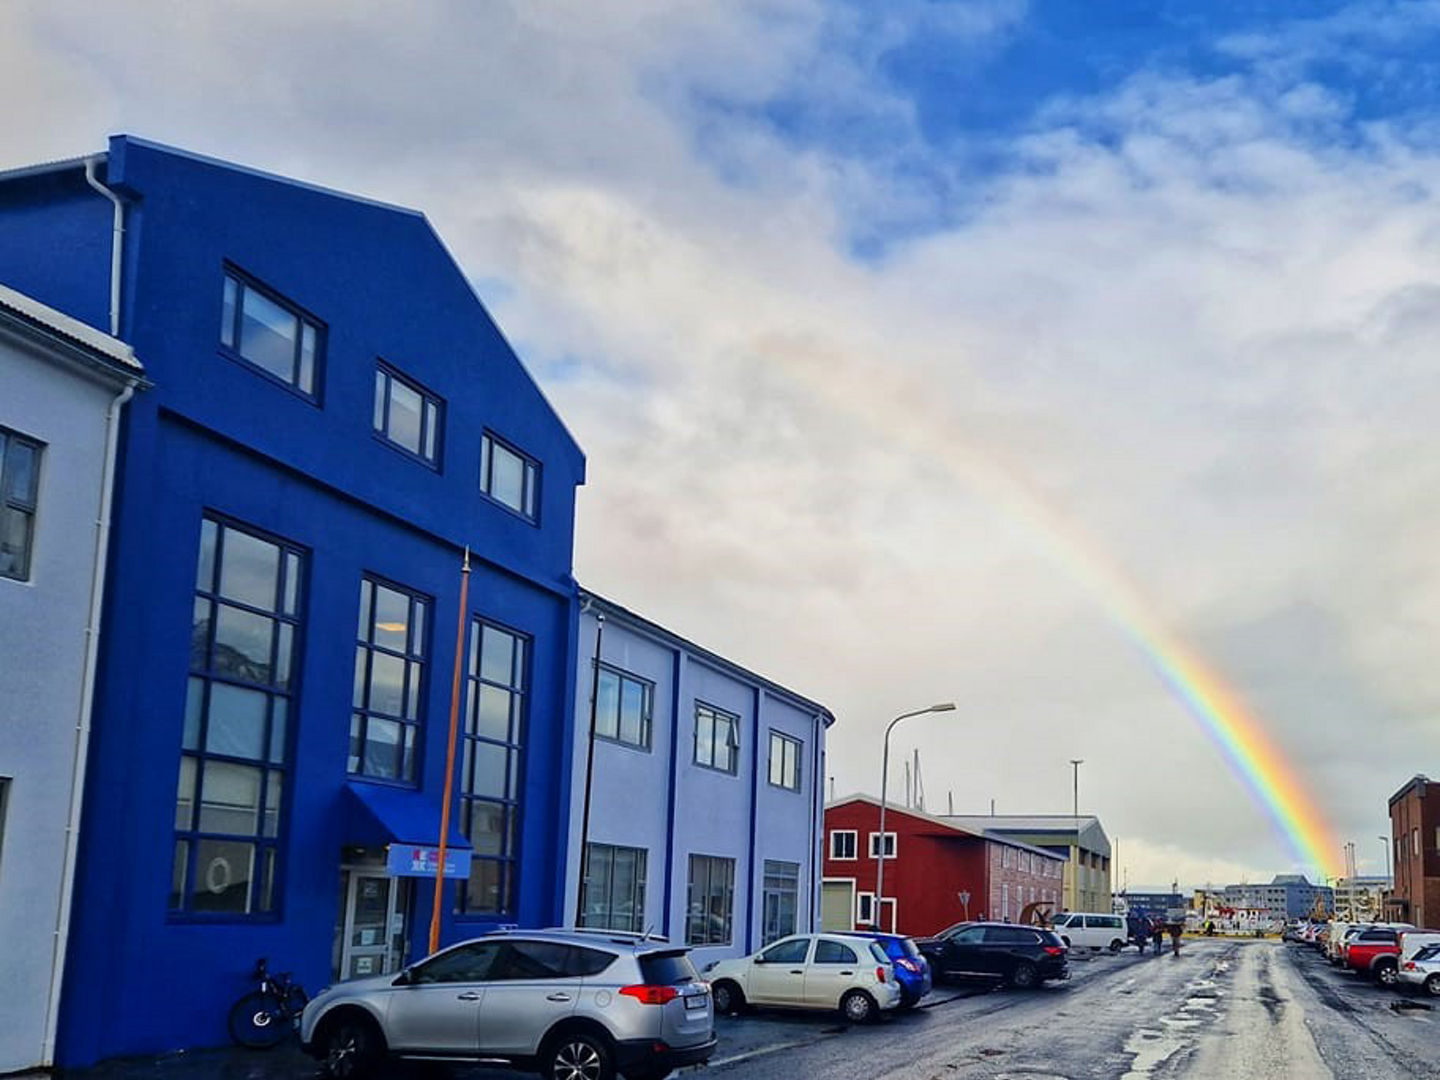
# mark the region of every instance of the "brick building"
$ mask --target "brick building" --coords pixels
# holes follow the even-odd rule
[[[1018,919],[1027,903],[1046,902],[1054,913],[1061,904],[1065,857],[1011,838],[990,834],[912,809],[890,806],[886,812],[887,851],[883,900],[878,909],[875,900],[880,839],[878,799],[856,795],[828,804],[825,813],[824,877],[822,883],[822,924],[829,930],[846,930],[874,923],[912,936],[929,935],[966,918]]]
[[[1394,887],[1386,906],[1391,917],[1411,922],[1420,927],[1440,926],[1440,791],[1433,793],[1427,791],[1431,782],[1425,775],[1416,775],[1388,800],[1393,849]]]

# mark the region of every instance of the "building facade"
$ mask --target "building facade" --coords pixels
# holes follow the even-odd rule
[[[570,854],[567,873],[568,924],[656,933],[693,947],[698,966],[712,959],[749,953],[781,936],[815,928],[825,733],[834,720],[828,709],[741,667],[602,597],[583,592],[578,639]]]
[[[57,1060],[77,1067],[110,1056],[225,1043],[225,1015],[262,955],[312,989],[341,977],[385,972],[424,952],[432,905],[454,667],[460,666],[461,720],[447,877],[439,893],[443,941],[505,923],[552,925],[562,918],[571,757],[576,591],[571,573],[575,487],[583,482],[584,458],[422,215],[121,136],[95,156],[0,174],[0,280],[98,328],[115,309],[120,334],[145,359],[154,387],[128,406],[116,479],[116,507]],[[462,558],[469,548],[468,602],[460,606]]]
[[[1430,790],[1433,782],[1423,775],[1417,775],[1390,797],[1388,804],[1391,827],[1393,870],[1393,889],[1389,897],[1387,910],[1393,918],[1423,927],[1440,925],[1440,792]]]
[[[1128,915],[1149,916],[1165,916],[1171,911],[1188,909],[1189,899],[1182,893],[1171,889],[1125,889],[1117,895],[1117,908],[1122,908]]]
[[[1311,884],[1303,874],[1282,874],[1275,876],[1269,884],[1240,883],[1228,885],[1213,897],[1221,907],[1262,912],[1273,918],[1302,918],[1316,911],[1332,912],[1336,899],[1334,891],[1330,886]]]
[[[1060,815],[948,815],[946,819],[967,828],[1009,838],[1050,851],[1065,858],[1062,910],[1107,913],[1112,911],[1111,844],[1097,816]]]
[[[13,984],[25,990],[0,997],[0,1075],[52,1064],[63,959],[67,947],[80,789],[85,768],[100,608],[104,585],[111,484],[121,411],[143,379],[130,347],[27,296],[0,285],[0,605],[0,867],[0,941],[5,942],[5,968]]]
[[[1020,920],[1028,904],[1044,905],[1051,915],[1059,909],[1064,879],[1064,856],[1002,835],[976,830],[946,818],[932,816],[910,808],[886,807],[884,896],[877,900],[880,840],[879,801],[858,794],[827,804],[825,812],[825,853],[822,905],[825,929],[846,930],[874,925],[914,936],[930,935],[965,919]]]

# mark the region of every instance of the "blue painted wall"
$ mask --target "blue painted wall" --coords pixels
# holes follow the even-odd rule
[[[571,571],[575,487],[583,481],[583,458],[422,216],[322,191],[121,137],[112,141],[106,178],[130,199],[122,333],[145,359],[156,388],[132,405],[123,438],[116,521],[59,1061],[78,1066],[111,1056],[225,1042],[224,1017],[259,955],[315,988],[329,982],[346,826],[345,770],[360,576],[375,573],[433,597],[421,764],[423,797],[439,811],[462,544],[476,552],[468,610],[531,638],[517,923],[550,924],[561,918],[574,680],[575,592]],[[282,821],[280,915],[268,920],[193,921],[166,912],[200,520],[209,509],[300,544],[309,551],[290,789]],[[0,279],[99,326],[104,324],[109,262],[109,204],[69,179],[0,183]],[[224,264],[227,260],[324,321],[327,341],[319,404],[311,403],[218,352]],[[442,471],[434,472],[375,438],[370,427],[376,357],[392,363],[446,400]],[[489,426],[543,464],[538,527],[478,493],[480,431]],[[423,953],[430,903],[423,887],[411,920],[412,953]],[[443,937],[450,941],[491,924],[453,918],[447,909]]]

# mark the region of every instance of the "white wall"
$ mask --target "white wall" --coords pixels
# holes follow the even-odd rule
[[[73,766],[95,538],[105,447],[105,413],[119,387],[99,384],[44,359],[44,354],[0,331],[0,426],[47,444],[42,455],[30,581],[22,583],[0,576],[0,776],[11,777],[7,812],[0,841],[0,934],[8,992],[0,996],[0,1074],[42,1064],[42,1049]],[[103,898],[80,898],[78,902],[103,902]]]

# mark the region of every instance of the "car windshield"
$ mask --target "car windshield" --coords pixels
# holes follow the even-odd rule
[[[1426,946],[1420,950],[1414,955],[1413,959],[1417,961],[1428,961],[1440,956],[1440,944]]]
[[[682,984],[693,981],[697,978],[697,974],[688,954],[682,951],[646,954],[639,957],[639,964],[645,984],[654,986]]]

